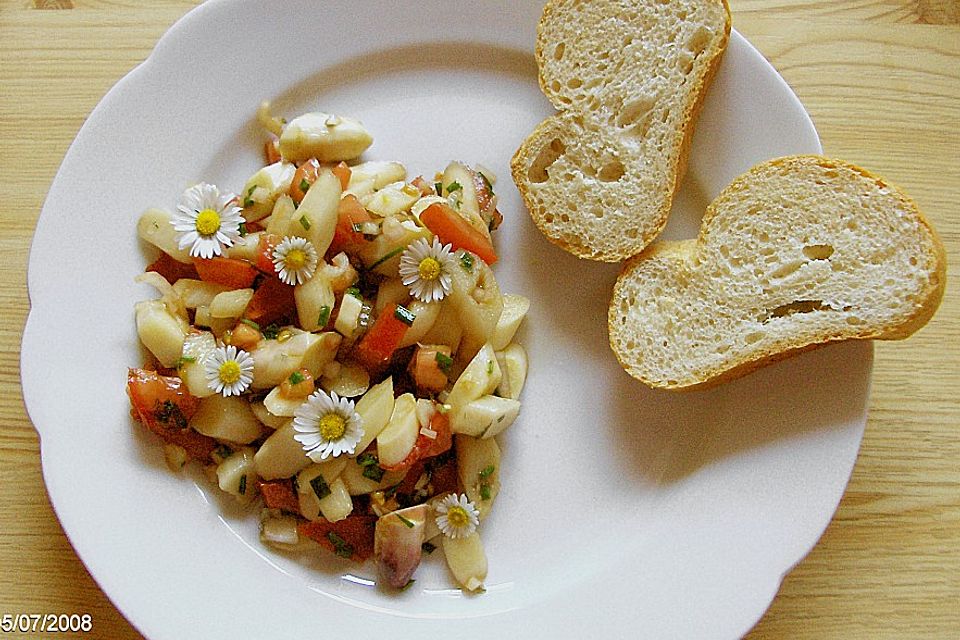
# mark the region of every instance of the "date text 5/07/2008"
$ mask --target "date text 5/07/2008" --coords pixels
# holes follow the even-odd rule
[[[81,633],[90,632],[93,628],[92,614],[20,613],[4,613],[0,618],[0,633]]]

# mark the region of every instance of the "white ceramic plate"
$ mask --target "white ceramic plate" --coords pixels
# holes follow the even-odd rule
[[[171,28],[148,60],[109,92],[83,127],[62,164],[39,220],[28,267],[32,308],[21,348],[23,395],[41,437],[43,469],[51,500],[72,543],[98,583],[132,623],[151,639],[313,637],[328,630],[392,637],[521,638],[735,638],[761,617],[787,571],[811,548],[829,521],[849,477],[864,426],[872,350],[866,343],[820,349],[709,392],[676,395],[649,391],[621,372],[606,343],[605,308],[617,267],[577,261],[543,240],[527,217],[507,172],[509,158],[524,136],[551,108],[537,88],[532,50],[541,3],[433,0],[393,2],[209,0]],[[182,188],[203,179],[237,191],[260,160],[260,136],[251,116],[265,97],[287,116],[318,108],[359,117],[376,136],[367,158],[404,160],[413,175],[439,170],[452,158],[486,165],[502,177],[497,185],[506,219],[499,236],[501,286],[534,300],[523,336],[532,364],[521,417],[504,437],[503,492],[482,531],[491,564],[486,594],[470,598],[453,589],[440,558],[428,558],[409,591],[390,595],[371,585],[372,566],[348,566],[322,552],[310,561],[275,554],[258,543],[255,515],[235,513],[200,481],[167,472],[157,443],[130,420],[124,388],[126,367],[141,362],[131,304],[154,293],[132,281],[149,257],[134,235],[136,218],[148,206],[173,207]],[[702,114],[686,181],[667,235],[693,236],[703,207],[733,176],[767,157],[820,150],[815,128],[786,84],[744,39],[735,33]]]

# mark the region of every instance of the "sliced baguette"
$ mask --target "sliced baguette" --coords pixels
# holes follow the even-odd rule
[[[624,265],[615,285],[608,317],[610,343],[625,371],[653,388],[679,389],[707,385],[737,377],[786,356],[830,342],[849,339],[904,339],[931,319],[942,298],[947,275],[944,247],[913,201],[896,187],[856,166],[816,156],[790,156],[760,164],[735,180],[707,208],[697,240],[656,243]]]
[[[726,0],[550,0],[545,6],[538,28],[536,51],[541,89],[559,112],[541,123],[519,148],[511,162],[511,173],[538,228],[553,242],[579,257],[615,263],[640,252],[664,228],[674,194],[683,176],[694,126],[706,89],[716,71],[730,35],[730,15]]]

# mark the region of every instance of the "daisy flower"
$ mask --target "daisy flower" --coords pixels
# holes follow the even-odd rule
[[[361,417],[355,410],[353,401],[340,397],[334,392],[328,393],[319,388],[295,411],[293,424],[295,432],[294,439],[301,444],[308,457],[318,463],[330,457],[337,457],[343,453],[353,454],[364,432]]]
[[[476,529],[479,523],[479,512],[474,503],[470,501],[466,495],[453,493],[448,495],[438,502],[435,508],[437,514],[436,523],[443,534],[451,538],[462,538],[470,536]]]
[[[205,258],[211,258],[222,253],[222,247],[231,245],[240,235],[240,224],[244,222],[240,208],[236,203],[236,195],[228,193],[221,194],[216,186],[205,183],[199,183],[186,190],[182,195],[179,204],[171,222],[178,234],[179,248],[183,249],[190,245],[190,255]]]
[[[226,397],[239,395],[249,387],[253,378],[254,360],[249,353],[232,345],[227,345],[215,349],[205,360],[205,370],[208,386],[212,390],[221,394]]]
[[[272,258],[275,269],[284,283],[291,285],[302,284],[311,278],[315,271],[318,263],[318,255],[313,245],[305,238],[293,236],[286,236],[282,240],[273,251]]]
[[[412,295],[419,300],[426,303],[442,300],[451,290],[452,283],[450,273],[454,266],[454,260],[451,244],[441,245],[438,239],[434,237],[431,245],[424,237],[408,245],[401,257],[399,265],[399,274],[404,285],[408,286]]]

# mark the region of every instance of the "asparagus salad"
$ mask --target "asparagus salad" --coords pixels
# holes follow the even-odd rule
[[[465,590],[482,590],[488,568],[480,531],[500,488],[500,450],[495,438],[517,418],[527,368],[526,352],[513,338],[530,305],[525,297],[501,293],[491,267],[498,260],[491,236],[501,221],[491,172],[454,161],[434,177],[408,179],[404,166],[396,162],[356,161],[373,140],[360,121],[322,113],[307,113],[287,122],[273,116],[265,103],[257,114],[268,138],[263,165],[235,195],[203,182],[186,189],[175,210],[149,209],[139,218],[138,235],[161,252],[138,279],[155,287],[160,297],[135,304],[138,337],[152,357],[143,367],[129,369],[127,387],[134,418],[162,439],[167,463],[174,471],[195,460],[219,489],[259,512],[262,542],[282,550],[319,549],[358,562],[375,559],[382,585],[398,589],[409,585],[424,553],[442,552],[453,577]]]

